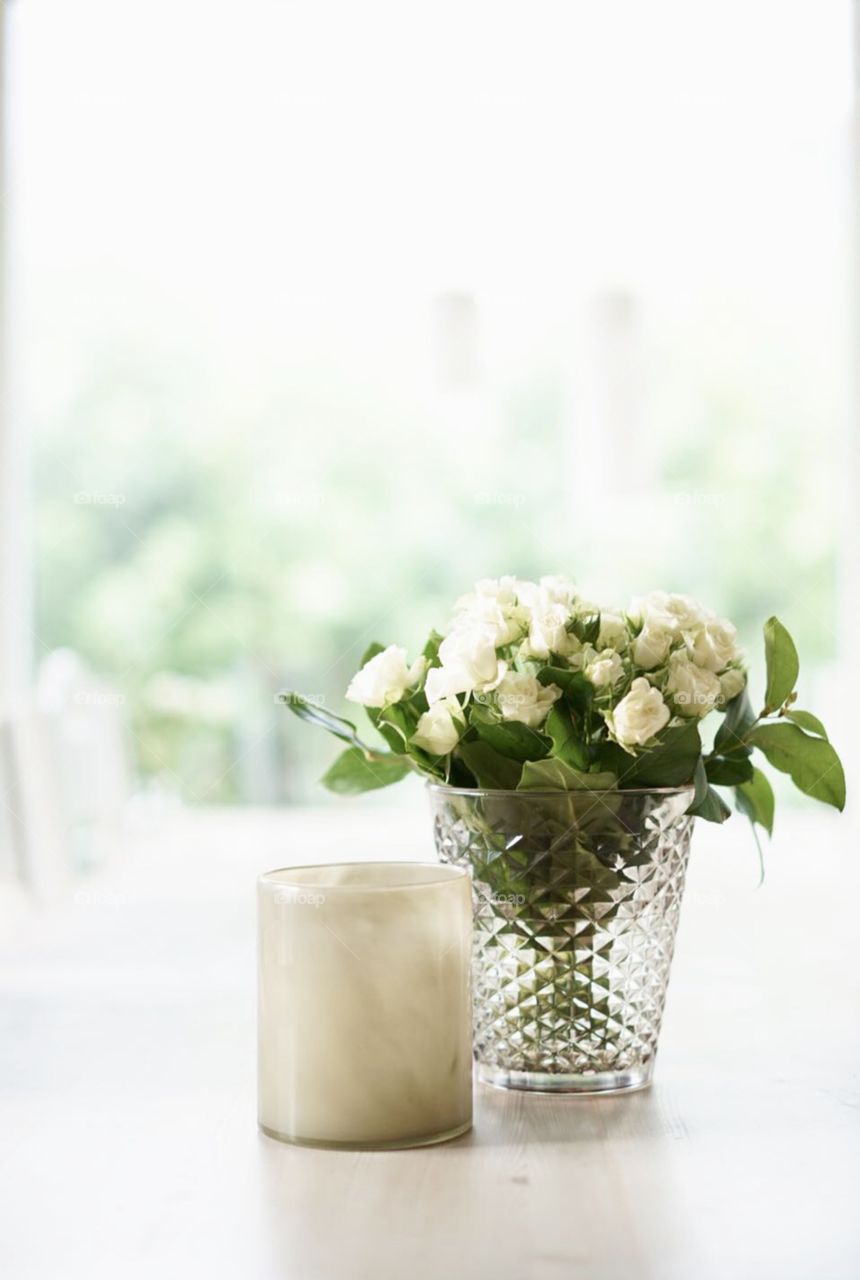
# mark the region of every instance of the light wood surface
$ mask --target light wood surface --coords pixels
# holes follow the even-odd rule
[[[259,871],[292,862],[353,857],[427,857],[430,826],[419,794],[412,808],[391,811],[360,803],[324,811],[188,815],[131,842],[127,856],[61,907],[7,914],[0,972],[0,1273],[12,1280],[287,1277],[291,1280],[555,1279],[836,1280],[860,1275],[858,1108],[858,874],[847,826],[818,815],[783,823],[772,850],[767,884],[757,891],[755,859],[744,826],[698,829],[655,1086],[628,1098],[564,1099],[477,1089],[474,1132],[445,1146],[398,1153],[344,1153],[290,1148],[260,1136],[255,1127],[254,880]]]

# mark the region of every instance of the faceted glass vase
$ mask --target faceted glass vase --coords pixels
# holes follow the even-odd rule
[[[651,1081],[666,995],[694,819],[686,814],[692,799],[692,787],[585,792],[513,792],[429,786],[436,845],[441,860],[471,869],[474,917],[473,985],[474,1049],[480,1079],[490,1084],[527,1090],[596,1093],[645,1088]]]

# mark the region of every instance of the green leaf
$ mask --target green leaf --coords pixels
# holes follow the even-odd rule
[[[548,755],[552,745],[549,738],[519,721],[512,720],[501,722],[492,720],[476,707],[471,714],[471,727],[479,738],[487,743],[499,754],[520,762],[542,759]]]
[[[660,742],[640,754],[629,764],[620,780],[620,785],[663,786],[675,786],[690,782],[694,776],[697,762],[701,754],[701,740],[697,723],[692,721],[685,725],[665,731]]]
[[[615,774],[608,772],[587,773],[576,769],[558,759],[552,758],[524,764],[518,790],[522,791],[537,790],[609,790],[615,788],[617,781]]]
[[[799,671],[799,661],[797,651],[791,636],[781,622],[775,617],[771,617],[764,626],[765,651],[767,670],[767,685],[765,697],[766,707],[770,710],[775,710],[782,706],[794,689]]]
[[[457,749],[457,753],[474,776],[478,786],[491,789],[512,790],[517,789],[523,768],[519,762],[496,752],[487,742],[477,739],[472,741],[461,741]]]
[[[818,736],[828,741],[828,735],[821,721],[809,711],[791,709],[785,713],[785,717],[798,725],[804,730]]]
[[[396,732],[398,739],[395,750],[402,751],[405,745],[415,732],[419,716],[406,703],[392,703],[379,712],[377,724],[382,733],[387,725]]]
[[[552,742],[553,755],[559,759],[577,769],[587,769],[590,762],[588,750],[579,737],[570,710],[564,702],[554,704],[548,716],[545,726],[545,730]]]
[[[724,718],[715,736],[714,743],[714,751],[725,755],[738,750],[749,752],[741,740],[757,719],[750,702],[747,690],[745,687],[738,695],[727,704]]]
[[[382,721],[380,717],[380,710],[375,708],[365,708],[368,718],[383,738],[388,747],[396,754],[402,753],[404,746],[404,738],[402,732],[390,724]]]
[[[365,707],[364,710],[371,724],[383,738],[389,748],[396,754],[402,754],[408,733],[402,722],[401,704],[392,704],[387,708]]]
[[[562,689],[565,695],[575,709],[581,714],[586,713],[591,705],[595,689],[584,673],[548,665],[537,672],[537,679],[544,687],[553,684]]]
[[[435,756],[424,749],[418,747],[414,744],[410,744],[408,750],[408,756],[418,771],[434,782],[442,781],[454,785],[458,785],[451,779],[451,756]]]
[[[748,733],[748,741],[762,751],[773,766],[789,775],[799,790],[812,797],[842,810],[845,804],[846,792],[844,773],[839,757],[830,743],[821,738],[808,736],[797,724],[783,722],[758,725]]]
[[[572,626],[568,626],[582,643],[596,644],[599,636],[601,621],[599,612],[576,619]]]
[[[301,719],[325,729],[338,738],[366,753],[371,752],[372,748],[359,739],[355,724],[340,717],[293,691],[283,691],[278,696],[278,700]]]
[[[361,658],[358,669],[360,670],[374,657],[384,651],[385,646],[377,642],[373,642],[368,647]]]
[[[773,791],[767,776],[758,768],[754,766],[752,779],[735,787],[735,799],[737,808],[747,816],[752,823],[758,823],[772,836],[775,804]]]
[[[431,665],[435,664],[438,656],[438,650],[444,638],[442,635],[434,630],[430,632],[429,636],[422,652],[422,656],[428,659]]]
[[[448,775],[444,780],[446,784],[452,787],[473,789],[478,785],[475,777],[456,753],[448,757]]]
[[[356,794],[384,787],[399,781],[411,771],[409,760],[405,756],[373,754],[369,759],[360,749],[352,747],[345,751],[336,759],[321,780],[328,789],[339,794]]]
[[[709,782],[716,785],[733,786],[749,781],[753,776],[753,766],[747,757],[742,757],[738,759],[725,759],[717,757],[712,757],[705,763],[706,775]]]
[[[700,756],[696,763],[693,780],[694,786],[694,794],[691,808],[700,804],[705,800],[709,787],[704,758]]]
[[[718,793],[709,785],[703,799],[689,808],[688,813],[710,822],[721,823],[728,819],[731,815],[731,810]]]

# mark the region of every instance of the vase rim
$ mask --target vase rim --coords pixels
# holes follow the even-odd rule
[[[429,782],[425,784],[429,791],[452,795],[478,795],[526,797],[533,796],[567,796],[592,797],[609,796],[680,795],[686,793],[694,794],[695,789],[694,783],[681,784],[674,786],[663,786],[643,787],[566,790],[555,788],[521,790],[500,788],[470,787],[453,787],[446,784]]]

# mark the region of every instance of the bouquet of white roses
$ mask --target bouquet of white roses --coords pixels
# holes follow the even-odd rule
[[[321,725],[349,744],[322,780],[332,790],[348,794],[389,785],[413,771],[452,787],[527,791],[616,789],[692,785],[690,813],[721,823],[731,813],[725,794],[733,791],[736,808],[770,832],[773,824],[774,795],[765,774],[752,762],[756,750],[808,795],[842,810],[846,797],[842,766],[819,719],[795,706],[798,654],[788,632],[775,617],[764,625],[768,685],[758,714],[748,697],[746,672],[733,625],[687,597],[658,591],[633,601],[627,610],[604,608],[582,598],[571,580],[546,576],[537,583],[509,577],[481,581],[457,602],[446,634],[431,633],[420,657],[410,664],[403,647],[371,645],[347,691],[346,698],[364,706],[386,749],[364,743],[353,724],[292,692],[280,697],[300,717]],[[723,715],[715,734],[703,744],[703,722],[713,711]]]

